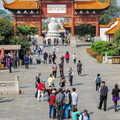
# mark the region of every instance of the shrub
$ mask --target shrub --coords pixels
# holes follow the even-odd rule
[[[95,58],[97,58],[95,57],[99,55],[100,54],[95,52],[90,48],[86,48],[86,50],[89,54]]]
[[[113,49],[113,44],[111,42],[103,41],[97,41],[99,42],[94,42],[91,46],[92,50],[98,53],[100,53],[108,51],[112,49]]]
[[[99,54],[96,58],[99,63],[102,63],[103,61],[103,57],[100,55]]]

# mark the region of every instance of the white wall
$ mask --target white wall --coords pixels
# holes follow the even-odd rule
[[[118,24],[118,21],[114,22],[109,28],[100,28],[100,36],[102,41],[109,41],[109,39],[108,35],[107,35],[104,33]]]
[[[107,41],[107,38],[105,33],[108,29],[109,31],[109,28],[100,28],[100,36],[102,41]]]

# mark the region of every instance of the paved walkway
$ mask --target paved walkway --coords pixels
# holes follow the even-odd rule
[[[68,74],[66,70],[67,68],[72,67],[75,73],[74,78],[74,87],[76,87],[79,94],[79,102],[78,107],[79,111],[84,111],[82,110],[87,109],[90,114],[91,118],[91,120],[103,120],[101,119],[108,120],[119,120],[120,118],[120,102],[118,102],[119,107],[118,105],[119,112],[114,113],[113,103],[111,99],[111,89],[113,88],[114,84],[119,82],[119,78],[120,74],[119,75],[120,69],[120,65],[104,64],[100,64],[93,58],[88,54],[86,52],[86,48],[89,46],[82,46],[77,48],[71,47],[60,46],[59,51],[59,53],[57,53],[57,59],[56,61],[58,65],[60,61],[59,58],[60,56],[65,54],[65,52],[69,50],[71,57],[75,51],[76,52],[78,56],[78,60],[79,58],[82,62],[83,66],[82,76],[78,76],[76,70],[76,64],[73,64],[72,58],[69,64],[65,64],[65,75],[67,76]],[[15,70],[13,68],[13,73],[9,74],[8,70],[4,70],[0,71],[0,80],[13,80],[16,75],[20,75],[20,89],[24,91],[25,91],[25,93],[15,96],[11,96],[3,97],[5,96],[0,96],[0,120],[49,120],[48,113],[48,105],[47,101],[37,102],[35,97],[34,96],[36,90],[35,87],[35,77],[38,72],[41,72],[42,74],[41,78],[43,78],[47,80],[48,77],[51,72],[51,66],[53,66],[48,64],[46,65],[43,64],[39,65],[31,65],[29,70],[24,69],[24,66],[20,67],[19,68]],[[105,112],[102,110],[98,110],[97,107],[99,103],[99,93],[95,91],[95,85],[94,80],[96,76],[97,73],[101,73],[102,79],[103,80],[105,80],[109,88],[107,111]],[[58,78],[55,80],[55,84],[58,88],[59,78],[59,71],[57,74]],[[50,52],[52,52],[52,47],[47,47],[43,49]],[[69,87],[69,81],[67,81],[66,85],[71,89],[73,87]]]

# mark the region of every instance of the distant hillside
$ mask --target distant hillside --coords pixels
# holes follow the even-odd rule
[[[4,10],[0,9],[0,18],[8,19],[13,20],[12,14],[10,13],[8,13]]]
[[[6,14],[7,13],[3,10],[0,10],[0,15]]]

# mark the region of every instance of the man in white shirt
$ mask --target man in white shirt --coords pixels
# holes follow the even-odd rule
[[[77,108],[78,98],[78,94],[74,91],[76,91],[76,88],[72,88],[71,99],[72,97],[72,110],[75,108]]]

